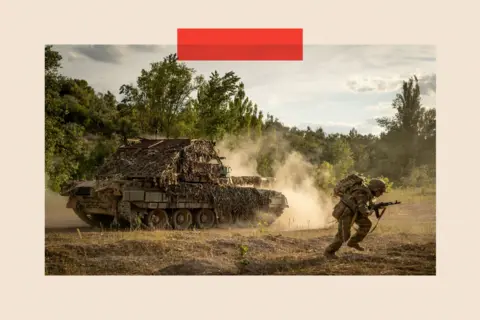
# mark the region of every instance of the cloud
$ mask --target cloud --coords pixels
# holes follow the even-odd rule
[[[432,74],[428,74],[423,76],[419,78],[419,86],[422,93],[428,95],[432,95],[436,94],[436,75],[437,74],[433,73]]]
[[[389,78],[383,77],[364,77],[354,76],[349,78],[346,83],[347,88],[351,91],[360,93],[369,92],[392,92],[397,90],[401,88],[402,83],[402,79],[398,76],[390,77]]]
[[[369,76],[365,77],[357,76],[351,76],[346,82],[346,86],[351,92],[362,93],[370,92],[374,93],[385,92],[394,92],[400,90],[404,81],[409,81],[407,80],[415,74],[406,74],[387,77],[375,77]],[[430,73],[432,74],[417,75],[419,85],[422,95],[431,95],[436,93],[436,73]]]
[[[159,45],[72,45],[68,54],[69,61],[78,60],[78,59],[87,58],[98,62],[116,64],[121,64],[127,56],[137,53],[153,53],[161,51],[164,47]]]
[[[132,50],[132,51],[143,52],[151,53],[154,52],[158,52],[165,48],[167,46],[159,45],[128,45],[128,48]]]
[[[68,62],[74,62],[77,60],[81,60],[86,58],[85,56],[77,52],[73,51],[66,51],[64,55],[64,56]]]
[[[364,70],[367,69],[374,70],[378,73],[391,68],[398,70],[405,69],[405,67],[410,68],[412,64],[417,66],[431,64],[436,61],[435,54],[435,46],[400,45],[361,45],[359,46],[344,46],[345,50],[337,60],[346,63],[350,68],[355,65]]]
[[[107,45],[73,45],[70,52],[75,55],[79,54],[98,62],[110,63],[117,64],[121,63],[123,58],[125,54],[125,46]]]

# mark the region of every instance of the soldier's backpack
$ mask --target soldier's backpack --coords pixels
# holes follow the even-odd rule
[[[354,186],[358,186],[363,184],[364,182],[364,178],[359,175],[355,174],[351,174],[339,181],[334,188],[334,196],[341,197],[345,194],[349,192]]]

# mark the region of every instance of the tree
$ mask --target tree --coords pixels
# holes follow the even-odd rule
[[[353,169],[354,163],[353,154],[350,148],[348,141],[344,138],[335,138],[328,147],[328,153],[330,156],[331,162],[333,165],[336,178],[338,179],[346,175]]]
[[[118,129],[115,124],[118,116],[118,111],[116,107],[116,99],[112,93],[100,94],[90,87],[86,81],[81,79],[71,79],[61,75],[57,72],[61,67],[62,56],[51,48],[53,46],[45,46],[45,171],[49,188],[58,191],[62,183],[70,179],[82,179],[91,177],[94,170],[113,149],[117,143],[116,134]]]
[[[229,103],[229,110],[227,118],[227,132],[232,135],[245,134],[250,138],[250,131],[252,124],[252,119],[254,115],[254,111],[257,107],[246,95],[243,82],[238,85],[237,91],[233,99]]]
[[[158,62],[152,63],[149,71],[142,69],[141,74],[137,80],[137,86],[129,85],[123,85],[120,89],[120,93],[125,95],[124,103],[134,105],[140,114],[141,120],[143,122],[142,129],[148,133],[163,134],[167,137],[171,137],[180,114],[187,104],[192,93],[197,87],[194,77],[195,70],[187,67],[184,63],[179,63],[176,54],[172,54],[164,58],[162,62]]]
[[[239,83],[240,79],[234,72],[227,72],[222,78],[216,70],[210,76],[208,81],[202,81],[198,88],[197,97],[193,103],[199,119],[202,119],[198,124],[198,129],[203,136],[213,140],[222,138],[228,131],[228,129],[233,127],[232,122],[229,116],[231,111],[229,107],[232,100],[237,94],[241,87]],[[236,97],[240,99],[242,97]]]
[[[397,94],[392,104],[393,108],[397,111],[393,118],[384,117],[377,120],[378,124],[386,130],[382,135],[379,145],[379,150],[383,153],[383,157],[389,164],[390,170],[388,174],[397,179],[408,175],[416,166],[429,161],[425,157],[426,146],[428,146],[427,153],[430,160],[435,147],[431,142],[434,138],[435,134],[435,111],[427,110],[421,105],[421,94],[417,76],[403,82],[401,93]],[[425,143],[426,139],[430,143]]]

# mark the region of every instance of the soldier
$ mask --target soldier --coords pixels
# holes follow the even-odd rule
[[[374,212],[367,207],[375,197],[380,197],[386,190],[386,185],[381,179],[372,179],[367,186],[363,184],[353,187],[352,190],[343,195],[341,199],[334,209],[332,214],[338,222],[338,231],[332,243],[326,248],[324,253],[326,257],[336,258],[335,252],[339,250],[343,243],[346,241],[348,246],[360,251],[365,251],[359,244],[366,236],[370,230],[372,223],[367,217]],[[351,227],[354,222],[359,226],[357,233],[351,237]]]

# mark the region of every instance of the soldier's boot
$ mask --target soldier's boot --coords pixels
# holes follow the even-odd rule
[[[325,257],[329,259],[338,259],[338,256],[336,256],[335,252],[325,251],[324,254]]]
[[[341,245],[341,242],[337,242],[335,241],[327,247],[324,251],[324,256],[327,258],[332,259],[336,259],[338,258],[335,253],[337,252]]]
[[[334,259],[338,258],[335,253],[339,250],[342,244],[342,242],[335,239],[334,242],[333,242],[324,249],[324,256],[328,258]]]
[[[363,251],[366,250],[357,243],[347,242],[347,246],[348,246],[355,249],[359,251]]]

